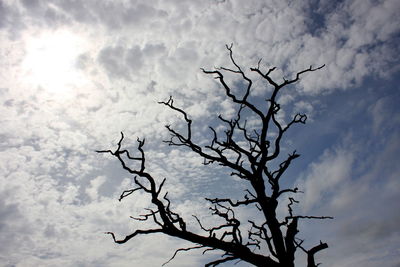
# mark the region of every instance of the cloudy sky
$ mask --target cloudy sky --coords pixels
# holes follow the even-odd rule
[[[400,172],[399,157],[400,151],[399,0],[356,0],[256,1],[122,0],[118,1],[40,0],[0,0],[0,263],[5,266],[159,266],[170,258],[174,250],[188,244],[159,235],[140,237],[122,246],[114,244],[104,231],[113,231],[121,238],[141,225],[128,217],[138,215],[150,204],[148,198],[139,193],[121,202],[117,200],[120,192],[130,187],[132,181],[111,156],[96,154],[94,150],[115,148],[122,130],[126,134],[125,146],[134,149],[136,137],[145,138],[149,170],[160,179],[168,177],[166,187],[177,211],[192,222],[191,214],[206,217],[204,196],[237,195],[245,188],[244,184],[228,177],[223,169],[202,167],[200,158],[183,149],[172,148],[160,142],[169,136],[163,125],[172,123],[178,128],[183,119],[156,103],[173,95],[177,105],[184,108],[195,121],[196,138],[201,142],[210,137],[207,127],[218,114],[233,115],[236,107],[226,99],[215,80],[201,72],[200,67],[230,66],[225,44],[233,43],[235,58],[247,73],[262,58],[262,68],[277,67],[273,77],[278,81],[310,66],[327,65],[324,69],[307,75],[295,86],[286,89],[280,97],[286,120],[295,111],[307,112],[309,119],[306,125],[294,129],[285,141],[285,154],[295,148],[303,156],[291,166],[285,181],[299,186],[305,192],[296,198],[302,202],[295,208],[298,213],[335,216],[333,221],[304,221],[299,235],[310,246],[323,239],[330,247],[317,255],[323,266],[400,266]],[[181,254],[168,266],[200,266],[217,255],[204,255],[199,251]],[[271,90],[259,81],[252,95],[260,99],[266,98]]]

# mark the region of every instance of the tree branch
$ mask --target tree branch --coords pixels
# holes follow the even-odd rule
[[[166,262],[161,265],[164,266],[170,262],[174,259],[178,252],[183,251],[189,251],[189,250],[202,248],[205,246],[200,245],[198,246],[197,246],[186,248],[180,248],[176,250],[171,258]]]
[[[328,248],[328,245],[325,243],[320,242],[320,244],[314,247],[307,251],[307,263],[308,263],[307,267],[317,267],[318,265],[319,264],[315,264],[315,260],[314,258],[316,253],[324,249]]]
[[[126,243],[128,241],[134,237],[138,235],[145,234],[158,233],[162,233],[163,231],[163,229],[149,229],[147,230],[137,230],[133,233],[129,235],[127,235],[124,239],[118,240],[115,237],[114,233],[112,232],[108,232],[104,233],[107,234],[111,235],[115,243],[120,244]]]
[[[232,257],[227,257],[222,259],[210,262],[205,265],[205,267],[214,267],[222,263],[230,261],[237,259],[237,257],[231,256]]]
[[[187,128],[185,133],[181,133],[168,124],[166,127],[170,134],[170,140],[164,141],[170,146],[187,147],[203,159],[205,165],[216,163],[230,169],[231,176],[236,176],[249,182],[247,192],[242,200],[234,200],[228,197],[205,199],[213,205],[210,209],[212,214],[222,219],[222,223],[216,223],[208,228],[203,226],[199,218],[193,215],[205,235],[194,233],[188,230],[184,218],[172,209],[168,193],[164,191],[165,178],[157,180],[146,170],[146,161],[144,149],[145,140],[137,139],[137,156],[122,147],[124,136],[123,132],[115,150],[99,150],[95,152],[110,154],[118,159],[124,169],[133,175],[134,188],[122,191],[119,201],[140,190],[151,197],[151,202],[154,207],[146,208],[144,213],[138,217],[131,216],[133,220],[142,221],[153,220],[157,228],[144,230],[137,230],[119,241],[112,232],[107,232],[113,239],[115,243],[122,244],[138,235],[161,233],[197,244],[187,248],[179,248],[164,265],[174,259],[178,252],[205,247],[204,253],[211,250],[219,250],[223,252],[221,259],[210,262],[205,266],[215,266],[233,260],[242,260],[257,266],[280,267],[294,267],[294,258],[297,247],[308,255],[308,267],[316,267],[314,257],[316,253],[328,247],[326,243],[321,243],[307,251],[302,246],[303,241],[297,242],[298,219],[333,219],[329,216],[293,215],[292,205],[298,201],[289,196],[288,213],[283,222],[278,221],[277,210],[279,197],[286,193],[298,193],[298,188],[280,189],[282,177],[294,159],[300,156],[295,151],[290,154],[278,165],[277,159],[281,152],[281,141],[285,133],[295,124],[305,124],[307,116],[298,112],[286,126],[277,119],[282,106],[276,100],[281,88],[298,81],[305,73],[317,71],[325,65],[316,68],[310,67],[299,72],[290,81],[283,78],[284,82],[279,84],[270,77],[275,67],[270,68],[264,72],[260,70],[261,58],[256,67],[249,70],[259,74],[273,89],[269,99],[261,105],[251,95],[253,80],[248,77],[233,56],[232,45],[226,46],[233,67],[221,67],[211,71],[202,69],[203,73],[214,76],[222,87],[227,98],[237,105],[237,112],[231,120],[219,116],[219,123],[225,127],[222,133],[216,128],[211,127],[212,137],[209,145],[201,145],[193,139],[192,119],[184,109],[175,106],[172,96],[166,101],[157,102],[182,115]],[[248,235],[242,237],[243,222],[235,216],[239,207],[255,205],[265,218],[257,224],[249,219]],[[240,77],[245,83],[241,94],[229,86],[224,76],[227,72]],[[253,124],[247,122],[248,116],[256,118],[257,122]],[[272,190],[267,190],[266,181],[270,184]],[[261,253],[256,253],[254,249],[259,249]],[[279,165],[277,169],[270,167]],[[276,132],[276,137],[270,134]]]

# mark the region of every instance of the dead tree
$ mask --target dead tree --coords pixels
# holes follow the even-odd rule
[[[222,218],[225,222],[207,229],[198,218],[194,216],[204,234],[200,234],[187,230],[185,219],[171,208],[170,201],[163,189],[166,178],[160,181],[146,170],[146,159],[144,149],[145,140],[137,139],[138,156],[134,156],[121,146],[124,138],[123,132],[116,150],[101,150],[97,153],[108,153],[116,157],[126,171],[133,175],[135,187],[121,193],[119,201],[137,191],[143,191],[150,195],[153,207],[135,219],[140,221],[153,220],[155,227],[148,229],[139,229],[122,239],[117,239],[113,232],[108,232],[116,243],[123,244],[138,235],[161,233],[192,242],[194,246],[187,248],[180,248],[172,255],[172,260],[178,252],[202,248],[206,251],[215,250],[222,251],[221,259],[206,264],[206,266],[214,266],[234,260],[241,260],[257,266],[294,266],[295,253],[298,248],[308,256],[308,267],[317,267],[314,257],[317,252],[328,247],[324,242],[310,248],[305,248],[302,240],[296,237],[298,231],[298,221],[304,219],[327,219],[331,216],[316,216],[294,215],[291,206],[297,202],[292,196],[301,191],[296,188],[281,188],[281,179],[293,160],[300,156],[296,151],[292,152],[279,164],[277,169],[271,169],[271,163],[278,158],[281,151],[281,141],[286,132],[296,124],[305,124],[307,118],[306,114],[296,114],[288,124],[284,125],[276,118],[281,107],[277,101],[278,93],[285,87],[298,81],[304,74],[321,69],[324,65],[316,68],[310,67],[299,72],[291,79],[285,79],[280,83],[273,80],[270,75],[276,68],[271,68],[264,72],[260,69],[260,60],[256,68],[249,68],[274,89],[263,107],[256,106],[250,99],[253,82],[245,73],[232,57],[232,45],[227,47],[233,68],[222,67],[211,70],[202,69],[203,73],[210,75],[218,80],[228,98],[238,106],[234,119],[226,119],[219,115],[219,121],[227,128],[222,135],[210,126],[212,139],[208,146],[200,146],[192,137],[192,121],[186,112],[175,105],[172,97],[160,103],[182,115],[187,127],[184,133],[178,131],[169,125],[165,126],[171,135],[171,140],[165,141],[168,145],[186,147],[204,159],[204,164],[218,164],[232,171],[231,175],[247,181],[249,186],[242,200],[234,200],[230,198],[206,198],[211,206],[212,215]],[[235,216],[235,208],[255,206],[262,215],[263,223],[250,220],[246,222],[240,221]],[[247,85],[239,98],[228,85],[223,75],[228,72],[239,76]],[[277,205],[285,197],[290,200],[287,216],[280,220],[277,216]],[[249,128],[243,115],[245,110],[253,114],[260,121],[260,126],[257,130]],[[137,168],[129,167],[127,161],[137,162]],[[244,223],[250,227],[246,228],[247,235],[243,237],[242,231]],[[272,131],[276,132],[275,136],[268,135]]]

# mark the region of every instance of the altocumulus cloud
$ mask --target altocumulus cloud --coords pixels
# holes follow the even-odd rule
[[[396,211],[400,189],[400,170],[396,161],[400,152],[399,127],[399,18],[400,4],[397,0],[345,1],[228,1],[112,1],[0,0],[0,120],[0,260],[6,266],[159,266],[171,257],[173,249],[186,245],[179,241],[160,236],[145,236],[122,246],[115,245],[103,232],[113,231],[122,235],[131,233],[138,225],[128,217],[139,214],[149,203],[147,197],[139,194],[121,203],[117,201],[120,192],[131,186],[131,179],[112,159],[95,154],[94,150],[114,147],[122,130],[126,133],[125,145],[134,149],[136,137],[145,137],[150,170],[160,178],[168,177],[166,186],[178,210],[189,220],[194,209],[201,218],[207,216],[202,196],[219,196],[222,192],[231,193],[240,192],[244,185],[237,181],[231,183],[223,169],[205,168],[197,156],[182,150],[170,150],[160,142],[167,137],[163,124],[179,125],[182,119],[156,103],[171,96],[196,119],[196,138],[203,143],[210,134],[205,125],[216,123],[211,119],[221,113],[229,116],[233,111],[215,82],[201,73],[200,67],[226,66],[229,62],[224,44],[233,43],[237,61],[247,72],[261,57],[265,68],[276,66],[275,80],[289,77],[300,69],[326,64],[325,68],[316,74],[304,77],[297,86],[282,94],[281,98],[287,117],[298,110],[309,112],[311,123],[288,136],[287,147],[296,147],[303,157],[291,168],[288,183],[297,183],[305,193],[298,196],[302,203],[296,209],[313,214],[333,215],[336,219],[328,222],[304,224],[301,237],[312,243],[315,238],[323,238],[331,246],[317,258],[328,266],[399,266],[399,217]],[[200,266],[206,262],[200,253],[188,253],[180,255],[170,266]],[[259,83],[254,95],[263,96],[270,90]]]

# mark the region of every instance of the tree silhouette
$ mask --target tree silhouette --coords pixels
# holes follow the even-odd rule
[[[291,153],[272,170],[271,163],[277,160],[281,150],[281,141],[286,132],[295,124],[305,124],[307,118],[306,114],[296,114],[288,124],[284,125],[277,117],[281,108],[277,100],[278,93],[285,87],[298,81],[303,74],[321,69],[324,65],[316,68],[310,67],[295,74],[294,78],[288,80],[284,78],[282,83],[275,82],[270,75],[276,68],[271,68],[264,72],[260,69],[260,60],[256,68],[250,68],[250,71],[257,73],[273,90],[264,107],[260,108],[249,100],[251,93],[253,82],[233,59],[232,45],[227,47],[233,68],[222,67],[211,70],[202,69],[203,73],[211,75],[218,80],[228,98],[238,106],[234,119],[227,119],[219,116],[220,123],[226,127],[223,135],[211,126],[212,139],[207,146],[198,145],[192,138],[192,121],[186,112],[175,105],[172,97],[160,103],[182,115],[186,125],[185,133],[176,130],[169,125],[165,126],[172,136],[170,140],[165,141],[168,145],[186,147],[204,159],[204,164],[218,164],[232,170],[231,175],[247,181],[250,187],[246,190],[242,200],[234,200],[230,198],[205,198],[211,205],[210,209],[213,215],[222,218],[224,222],[207,229],[198,217],[193,215],[203,233],[195,233],[187,229],[185,219],[171,209],[170,201],[163,189],[166,179],[158,183],[156,178],[146,170],[146,159],[144,149],[145,140],[137,139],[139,156],[133,156],[128,150],[121,148],[124,137],[122,133],[116,150],[101,150],[97,153],[109,153],[118,159],[124,169],[134,176],[135,188],[123,191],[119,201],[137,191],[143,191],[150,195],[154,208],[147,209],[145,214],[132,218],[139,221],[153,220],[155,227],[148,229],[139,229],[119,241],[113,232],[108,232],[116,243],[123,244],[138,235],[161,233],[192,242],[195,246],[177,249],[171,259],[180,251],[203,248],[205,252],[212,250],[222,250],[221,259],[210,262],[204,266],[215,266],[228,261],[241,260],[257,266],[294,266],[295,253],[298,248],[307,255],[307,267],[316,267],[314,255],[329,246],[322,242],[311,248],[305,248],[302,240],[296,237],[298,231],[298,221],[302,219],[327,219],[332,217],[324,216],[293,215],[292,205],[297,202],[292,196],[299,192],[298,188],[282,188],[281,179],[293,160],[300,156],[295,151]],[[263,218],[262,223],[251,220],[241,221],[235,216],[235,210],[240,207],[249,207],[255,206]],[[223,76],[227,73],[240,76],[246,86],[241,97],[233,92]],[[288,211],[284,219],[279,220],[277,213],[278,202],[289,198]],[[249,112],[258,119],[260,127],[256,130],[247,126],[244,112]],[[128,161],[138,162],[137,168],[130,167]],[[246,237],[242,234],[243,228],[247,233]],[[276,135],[270,135],[274,131]]]

